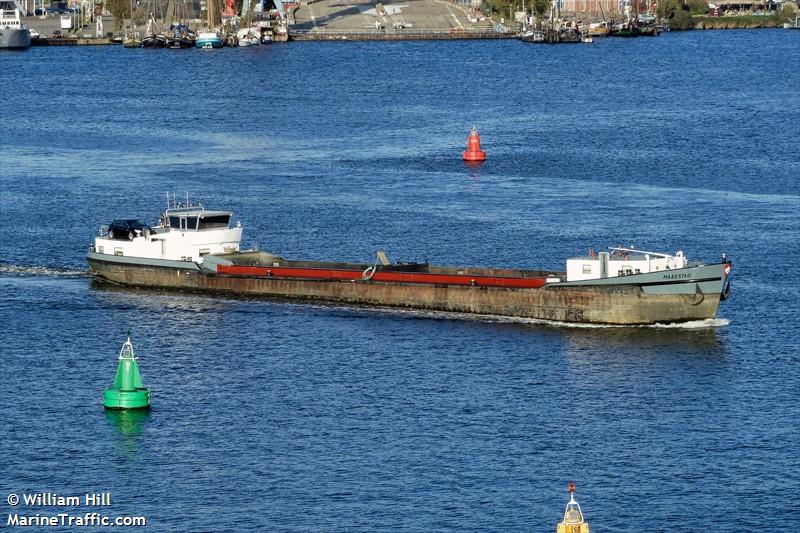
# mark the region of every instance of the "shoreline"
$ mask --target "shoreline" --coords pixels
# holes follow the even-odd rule
[[[477,40],[485,40],[518,39],[520,33],[511,31],[503,32],[454,28],[449,30],[397,30],[367,31],[325,30],[321,31],[293,30],[289,28],[289,41],[305,42],[318,41],[338,42],[349,41],[361,42],[366,41],[408,41]],[[58,18],[42,19],[38,17],[24,17],[24,21],[29,27],[37,30],[43,36],[32,41],[31,46],[87,46],[120,45],[122,34],[119,30],[106,32],[105,36],[92,38],[92,26],[83,31],[57,38],[49,37],[58,26]],[[751,29],[784,29],[784,20],[780,17],[763,17],[763,21],[756,17],[714,17],[702,16],[692,18],[685,27],[670,27],[669,31],[722,30]],[[112,22],[105,27],[115,27]]]

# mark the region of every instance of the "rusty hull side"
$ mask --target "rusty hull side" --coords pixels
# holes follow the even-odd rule
[[[531,318],[568,322],[627,325],[677,322],[715,318],[719,302],[719,294],[670,295],[646,295],[637,286],[572,287],[529,289],[408,284],[353,281],[318,281],[210,275],[196,271],[140,265],[123,265],[89,259],[90,270],[95,276],[120,284],[138,287],[214,292],[364,305],[396,307]]]

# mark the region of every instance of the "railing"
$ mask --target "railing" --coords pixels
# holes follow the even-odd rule
[[[28,12],[25,3],[20,1],[21,0],[13,0],[13,5],[14,3],[15,8],[19,10],[21,16],[28,16]]]

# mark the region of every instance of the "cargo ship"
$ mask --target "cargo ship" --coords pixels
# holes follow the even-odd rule
[[[721,262],[710,264],[689,262],[682,252],[666,254],[619,247],[567,259],[565,272],[503,268],[433,266],[428,263],[391,263],[384,252],[378,252],[373,263],[356,263],[291,260],[264,251],[240,249],[243,227],[230,210],[210,210],[198,204],[168,202],[157,223],[151,225],[136,219],[120,219],[101,226],[87,257],[90,273],[98,281],[142,288],[195,291],[234,295],[256,295],[278,299],[299,299],[339,304],[388,307],[518,317],[573,323],[632,325],[685,322],[715,318],[720,302],[729,296],[731,262],[723,255]]]

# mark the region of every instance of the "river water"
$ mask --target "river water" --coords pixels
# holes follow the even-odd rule
[[[769,522],[791,530],[800,528],[798,473],[798,360],[800,113],[800,32],[759,30],[670,33],[655,39],[608,39],[581,46],[535,46],[513,41],[478,42],[301,43],[209,51],[146,51],[112,47],[38,48],[0,55],[0,93],[5,98],[0,130],[0,322],[1,518],[98,511],[107,516],[142,515],[156,531],[553,531],[563,512],[570,480],[593,531],[756,531]],[[687,254],[690,259],[715,261],[726,251],[733,262],[733,298],[721,305],[717,320],[676,327],[628,328],[570,327],[533,321],[353,308],[105,288],[89,282],[84,255],[99,225],[123,216],[155,220],[169,191],[212,207],[233,209],[244,226],[244,243],[293,258],[370,261],[379,248],[394,258],[448,264],[562,269],[566,257],[615,244]],[[153,403],[150,414],[105,413],[101,389],[113,381],[116,357],[129,329]],[[110,507],[8,507],[6,496],[43,492],[70,496],[110,491]],[[471,126],[477,126],[490,159],[477,169],[459,160]]]

